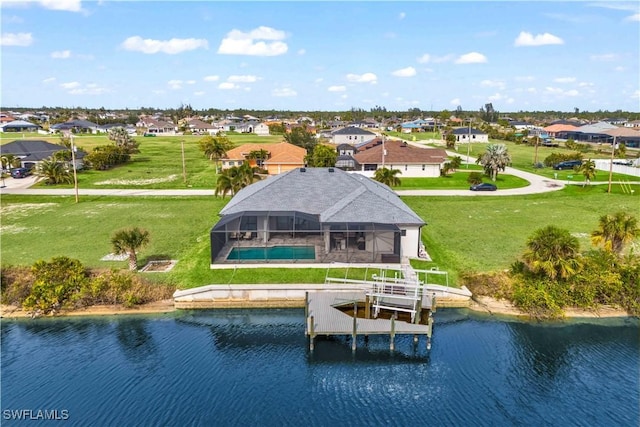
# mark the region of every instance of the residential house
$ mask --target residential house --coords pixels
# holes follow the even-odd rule
[[[557,138],[559,133],[566,132],[570,132],[578,128],[576,125],[570,124],[556,123],[558,124],[553,124],[544,128],[544,132],[545,130],[551,138]]]
[[[460,127],[453,130],[452,132],[456,137],[456,143],[466,143],[468,142],[473,143],[489,143],[488,135],[482,131],[471,127]]]
[[[257,135],[262,136],[269,136],[270,134],[269,126],[264,123],[260,123],[254,126],[253,132]]]
[[[0,124],[0,132],[35,132],[42,128],[41,126],[22,120],[14,120]]]
[[[360,169],[360,166],[353,156],[354,156],[357,151],[356,147],[349,144],[341,144],[336,147],[337,153],[337,157],[335,167],[345,170],[349,171],[356,170]]]
[[[222,169],[228,169],[235,166],[240,166],[245,161],[249,161],[252,166],[257,166],[266,169],[269,175],[276,175],[305,165],[305,158],[307,153],[305,149],[286,142],[274,144],[261,144],[253,143],[245,144],[227,151],[225,158],[221,159],[222,163]],[[268,154],[267,159],[250,159],[250,153],[264,149]]]
[[[557,132],[557,138],[566,140],[571,139],[575,141],[598,143],[607,142],[612,138],[605,132],[619,128],[616,126],[602,121],[595,123],[581,126],[570,131]]]
[[[332,132],[332,138],[331,142],[336,145],[339,145],[344,143],[349,144],[355,145],[368,142],[376,138],[376,133],[360,128],[349,126]]]
[[[509,125],[513,127],[518,131],[526,130],[530,130],[535,128],[537,127],[533,124],[527,122],[514,120],[509,120]]]
[[[640,129],[638,130],[632,128],[620,127],[616,127],[618,128],[603,131],[603,133],[609,136],[608,143],[613,143],[614,137],[616,144],[623,143],[626,147],[631,148],[640,148]]]
[[[220,212],[220,219],[210,232],[212,269],[216,264],[235,263],[330,263],[334,262],[357,263],[399,263],[404,258],[418,258],[421,241],[421,229],[426,223],[404,203],[389,187],[359,174],[351,174],[336,168],[298,168],[282,174],[259,181],[239,191]],[[283,259],[275,259],[268,253],[274,249],[290,253]],[[241,255],[249,247],[253,254]]]
[[[68,132],[77,133],[87,133],[96,134],[102,132],[104,132],[98,124],[91,122],[87,120],[80,119],[76,119],[67,122],[54,124],[55,125],[50,126],[50,133]]]
[[[44,160],[48,159],[56,153],[60,151],[69,150],[64,146],[55,144],[41,140],[16,140],[0,146],[0,155],[5,155],[10,154],[20,159],[21,166],[30,169],[36,166]],[[77,151],[75,156],[76,162],[76,169],[83,169],[83,161],[85,154],[83,151]]]
[[[160,135],[176,135],[176,125],[170,122],[161,120],[157,118],[149,117],[143,117],[136,123],[136,127],[140,129],[144,133]]]
[[[401,177],[438,177],[444,164],[447,160],[447,155],[445,150],[440,148],[426,148],[414,146],[409,144],[405,141],[397,140],[387,140],[383,143],[377,144],[358,152],[353,157],[361,167],[358,172],[368,176],[373,176],[376,170],[382,168],[394,169],[401,171]]]
[[[624,127],[631,128],[640,128],[640,120],[632,120],[634,121],[629,121],[624,124]]]
[[[190,118],[185,121],[185,127],[194,134],[201,135],[213,135],[217,133],[217,129],[212,125],[197,118]]]

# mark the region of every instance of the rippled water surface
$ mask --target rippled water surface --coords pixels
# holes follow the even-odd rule
[[[410,337],[396,337],[396,351],[390,354],[387,336],[359,339],[355,355],[347,338],[317,339],[315,352],[310,355],[304,332],[303,310],[225,310],[185,312],[154,316],[3,321],[1,329],[1,389],[2,425],[34,425],[34,421],[11,421],[8,411],[68,410],[68,420],[51,422],[58,425],[123,426],[165,425],[268,426],[476,425],[639,426],[639,323],[631,321],[608,324],[580,324],[544,325],[505,321],[473,315],[463,310],[441,310],[437,313],[432,350],[428,353],[422,340],[415,347]]]

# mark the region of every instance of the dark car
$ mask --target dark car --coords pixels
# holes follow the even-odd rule
[[[479,183],[481,184],[476,184],[471,186],[470,189],[472,191],[495,191],[497,190],[497,186],[493,184],[489,183]]]
[[[31,171],[27,168],[15,168],[10,170],[11,177],[15,179],[24,178],[30,175],[31,175]]]
[[[571,169],[575,169],[573,168],[578,167],[582,164],[582,160],[572,160],[570,161],[564,161],[554,165],[553,169],[558,170]]]

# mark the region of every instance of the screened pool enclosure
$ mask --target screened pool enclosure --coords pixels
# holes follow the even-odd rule
[[[337,262],[360,263],[399,263],[401,256],[401,237],[407,232],[397,225],[371,222],[339,222],[321,223],[317,215],[293,211],[245,211],[234,214],[225,215],[213,228],[210,233],[211,245],[211,264],[238,263],[324,263]],[[252,254],[244,257],[243,252]],[[254,248],[247,251],[241,248]]]

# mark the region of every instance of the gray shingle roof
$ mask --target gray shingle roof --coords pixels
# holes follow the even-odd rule
[[[358,127],[346,127],[341,129],[340,129],[333,132],[333,135],[362,135],[375,136],[375,133]]]
[[[305,173],[299,168],[255,183],[238,192],[219,214],[228,215],[244,212],[278,212],[295,211],[318,216],[320,222],[326,223],[339,222],[368,222],[386,224],[404,224],[425,225],[424,221],[416,214],[388,187],[359,174],[350,174],[334,167],[333,172],[329,172],[329,168],[305,168]]]
[[[58,151],[67,150],[66,147],[41,140],[16,140],[0,146],[0,154],[12,154],[21,157],[23,161],[40,161],[48,158]],[[84,158],[84,152],[78,151],[77,158]]]
[[[468,127],[461,127],[453,130],[452,133],[456,135],[465,135],[469,134],[474,135],[485,135],[486,133],[474,128],[469,129]]]

